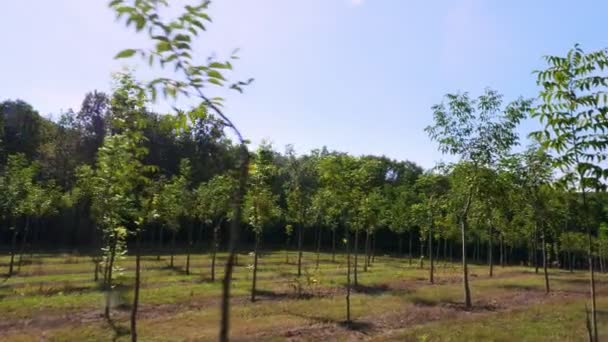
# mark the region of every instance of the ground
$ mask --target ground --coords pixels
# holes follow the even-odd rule
[[[353,324],[345,324],[345,257],[339,254],[334,262],[330,254],[322,254],[320,268],[315,267],[315,253],[304,252],[303,276],[297,280],[296,252],[290,252],[287,264],[285,250],[261,255],[258,276],[258,302],[248,301],[251,282],[251,255],[241,254],[234,277],[231,322],[231,336],[234,341],[340,341],[361,340],[386,341],[585,341],[586,337],[584,310],[588,293],[587,273],[551,269],[551,293],[545,295],[543,273],[535,274],[534,269],[518,266],[496,267],[491,279],[486,265],[471,265],[470,276],[474,308],[465,311],[462,304],[462,289],[459,265],[441,261],[437,264],[435,284],[429,284],[427,264],[423,270],[415,263],[410,265],[407,258],[378,256],[367,272],[363,272],[363,257],[359,259],[360,266],[359,283],[352,295]],[[134,262],[132,256],[118,262],[125,269],[117,278],[119,285],[113,296],[112,322],[105,321],[101,316],[104,294],[93,280],[93,264],[90,256],[76,254],[29,254],[17,275],[0,279],[0,341],[41,341],[129,340],[129,308]],[[181,267],[185,264],[185,255],[176,256],[174,269],[168,267],[169,256],[145,255],[143,264],[139,336],[142,341],[217,340],[221,281],[209,281],[210,258],[202,253],[192,256],[192,275],[186,275]],[[598,315],[601,337],[608,339],[608,303],[607,275],[598,275]],[[0,273],[5,271],[8,257],[0,257]],[[218,279],[224,270],[220,267]],[[222,253],[220,262],[226,259]]]

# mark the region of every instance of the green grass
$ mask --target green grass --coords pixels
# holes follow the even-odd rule
[[[313,253],[305,253],[304,276],[300,281],[305,291],[313,296],[298,300],[295,290],[297,284],[295,252],[291,254],[290,264],[285,264],[285,252],[265,253],[260,260],[258,276],[259,301],[251,304],[248,300],[251,283],[250,255],[239,255],[240,265],[234,271],[231,335],[241,339],[264,340],[282,340],[293,334],[307,340],[347,340],[357,338],[371,338],[380,340],[481,341],[523,341],[584,340],[584,308],[586,285],[586,273],[551,270],[551,285],[557,295],[544,297],[544,278],[525,267],[495,267],[495,277],[489,279],[487,266],[471,265],[471,287],[474,302],[480,306],[471,312],[461,310],[462,290],[459,265],[439,262],[436,267],[436,285],[428,284],[428,269],[419,269],[417,264],[409,266],[407,260],[380,255],[367,272],[362,272],[364,259],[360,257],[359,286],[352,294],[352,315],[356,322],[355,328],[345,326],[345,258],[340,254],[334,263],[329,255],[322,255],[321,265],[317,270]],[[0,332],[0,340],[15,341],[38,340],[43,334],[47,340],[128,340],[128,307],[131,301],[134,259],[130,256],[119,262],[126,270],[116,279],[120,289],[112,296],[114,304],[126,306],[114,308],[116,322],[113,327],[99,318],[105,297],[99,286],[92,278],[93,265],[89,256],[36,254],[32,261],[22,266],[20,273],[0,283],[0,322],[11,328],[8,332]],[[177,270],[166,267],[169,259],[166,255],[159,261],[153,256],[145,256],[143,263],[141,300],[140,339],[148,341],[187,340],[216,340],[219,317],[219,300],[221,293],[222,262],[226,256],[221,253],[215,282],[208,281],[210,260],[207,255],[192,255],[192,275],[185,275],[181,269],[185,263],[185,255],[177,255],[174,260]],[[23,320],[33,320],[26,330],[17,328]],[[608,299],[600,296],[599,307],[608,305]],[[605,275],[599,275],[600,288],[608,279]],[[608,315],[600,314],[600,321],[608,323]],[[52,325],[41,322],[55,320]]]

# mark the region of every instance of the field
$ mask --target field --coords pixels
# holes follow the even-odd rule
[[[355,287],[352,297],[354,323],[345,325],[345,258],[340,254],[333,263],[329,254],[322,254],[320,267],[316,270],[314,253],[304,253],[304,275],[297,281],[296,252],[290,252],[288,265],[285,251],[262,254],[258,276],[258,299],[254,304],[249,301],[251,281],[250,256],[241,253],[233,282],[231,336],[235,341],[282,340],[464,341],[471,340],[494,341],[582,341],[586,339],[584,308],[587,296],[586,273],[550,269],[552,293],[545,294],[542,274],[535,274],[534,269],[514,266],[496,267],[494,276],[490,279],[486,265],[472,265],[470,270],[474,309],[467,311],[462,308],[460,266],[441,261],[437,263],[435,285],[428,284],[428,268],[420,269],[416,263],[409,265],[407,258],[377,256],[367,272],[363,272],[363,257],[360,257],[359,286]],[[128,327],[130,292],[134,263],[131,256],[119,263],[126,269],[118,279],[119,286],[112,296],[114,305],[112,322],[106,322],[101,316],[104,294],[93,280],[93,264],[89,256],[72,254],[41,254],[28,258],[18,274],[0,282],[0,341],[72,340],[129,340]],[[144,341],[216,340],[217,334],[221,281],[209,282],[209,259],[207,255],[193,255],[193,273],[187,276],[181,268],[168,268],[168,256],[145,255],[143,259],[139,336]],[[600,336],[608,337],[608,311],[601,309],[608,306],[607,275],[598,275]],[[185,255],[176,255],[176,266],[185,265]],[[1,267],[6,267],[7,256],[0,259]]]

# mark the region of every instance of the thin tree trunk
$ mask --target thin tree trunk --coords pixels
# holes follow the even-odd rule
[[[355,231],[354,250],[354,285],[358,287],[358,238],[359,232],[357,228]]]
[[[249,153],[246,144],[241,140],[240,152],[239,179],[239,184],[233,199],[233,215],[230,227],[230,234],[228,246],[228,259],[225,265],[225,269],[222,287],[221,316],[219,338],[219,342],[228,342],[229,329],[230,325],[230,291],[236,251],[237,251],[240,231],[240,226],[242,206],[242,202],[247,183],[248,170],[249,166]]]
[[[367,272],[369,264],[370,256],[370,233],[369,229],[366,230],[366,235],[365,245],[364,247],[365,249],[364,254],[365,252],[364,268],[364,272]]]
[[[413,235],[411,230],[408,230],[409,244],[408,254],[409,262],[410,267],[412,264],[412,259],[413,255],[412,251],[413,247],[413,239],[412,235]]]
[[[256,238],[254,248],[254,253],[253,274],[252,279],[251,298],[251,302],[254,302],[256,299],[256,287],[257,275],[258,257],[258,253],[259,243],[260,239],[259,234],[256,234]]]
[[[20,247],[18,262],[18,273],[21,269],[23,256],[25,248],[25,246],[27,242],[27,238],[29,230],[30,221],[29,216],[25,216],[25,224],[21,242]]]
[[[398,234],[398,256],[401,257],[402,257],[403,253],[402,252],[403,238],[402,234]]]
[[[187,251],[186,266],[186,270],[185,270],[187,275],[190,275],[190,260],[193,244],[193,226],[192,228],[193,223],[188,223],[188,244]]]
[[[447,263],[448,258],[447,249],[448,240],[447,237],[444,237],[443,252],[444,265],[446,263]]]
[[[16,252],[17,238],[18,233],[17,224],[17,220],[13,218],[13,231],[11,243],[11,251],[10,258],[8,275],[9,277],[13,275],[14,263],[14,257]]]
[[[346,322],[351,323],[350,301],[351,285],[351,258],[350,241],[349,230],[345,229],[346,242],[347,264],[347,281],[346,288],[347,286],[346,297]]]
[[[320,264],[320,253],[321,245],[322,231],[320,227],[318,227],[317,237],[317,241],[316,260],[316,269],[318,269]]]
[[[106,299],[104,311],[104,316],[108,321],[110,318],[110,306],[111,302],[112,290],[113,267],[115,258],[117,242],[117,238],[113,238],[112,244],[110,250],[110,255],[109,262],[106,268],[106,276],[105,283]]]
[[[336,250],[336,229],[335,226],[333,230],[332,228],[332,262],[335,262]]]
[[[489,227],[488,252],[488,256],[489,270],[489,276],[493,278],[493,230],[491,224]]]
[[[424,268],[424,249],[425,245],[423,240],[421,238],[420,243],[420,251],[419,264],[419,268],[422,269]]]
[[[460,219],[461,227],[462,249],[463,278],[464,300],[466,309],[472,307],[471,298],[468,277],[468,266],[466,254],[466,243],[467,221],[468,211],[471,203],[472,197],[472,193],[473,189],[471,186],[462,216]]]
[[[157,260],[160,261],[163,247],[163,240],[164,226],[162,225],[161,224],[159,228],[159,232],[158,249]]]
[[[171,247],[170,266],[172,268],[174,267],[174,263],[175,247],[176,234],[176,230],[173,230],[172,235]]]
[[[538,230],[537,223],[535,223],[534,232],[533,251],[533,259],[535,266],[535,273],[538,274],[539,270],[538,253],[537,238],[538,240],[537,234],[538,236]]]
[[[213,231],[213,241],[212,250],[211,271],[211,281],[215,281],[215,276],[216,256],[219,244],[218,237],[221,221],[215,227]]]
[[[545,282],[545,287],[546,293],[549,293],[550,291],[549,279],[547,267],[547,255],[546,246],[545,235],[545,231],[544,226],[541,233],[542,250],[543,258],[543,266]]]
[[[433,227],[432,220],[432,216],[431,218],[431,222],[429,226],[428,241],[429,267],[429,281],[432,285],[434,282],[434,269],[433,254],[432,233]]]
[[[141,245],[141,232],[138,231],[136,241],[136,255],[135,280],[135,284],[133,297],[133,301],[131,315],[131,338],[132,342],[137,342],[137,316],[139,300],[140,282],[140,267]]]
[[[503,267],[505,266],[504,253],[504,246],[503,235],[501,234],[498,236],[500,237],[499,241],[500,245],[499,247],[500,251],[500,261],[501,267]]]
[[[371,258],[371,263],[372,265],[375,261],[376,242],[376,236],[374,232],[372,235]]]
[[[297,226],[299,227],[298,232],[298,277],[302,276],[301,275],[301,271],[302,255],[302,242],[303,226],[304,225],[300,224]]]

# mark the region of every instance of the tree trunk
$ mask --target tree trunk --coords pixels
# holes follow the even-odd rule
[[[113,267],[115,259],[117,240],[116,238],[113,238],[111,245],[110,252],[110,257],[106,267],[106,275],[105,284],[106,298],[104,312],[104,316],[108,321],[110,318],[110,309],[111,299],[113,288],[112,290]]]
[[[335,262],[336,250],[336,228],[332,229],[332,262]]]
[[[249,153],[246,144],[241,141],[240,150],[239,184],[233,198],[233,216],[231,220],[229,241],[228,246],[228,259],[225,265],[225,269],[222,287],[221,316],[219,336],[218,340],[221,342],[228,342],[230,320],[230,292],[233,269],[234,269],[235,252],[237,251],[240,231],[240,227],[242,204],[243,197],[246,189],[249,164]]]
[[[402,257],[403,253],[402,252],[403,238],[402,234],[399,234],[398,237],[398,256],[401,257]]]
[[[412,263],[412,259],[413,255],[412,251],[413,247],[413,239],[411,230],[408,230],[409,244],[408,254],[409,264],[411,267]]]
[[[219,245],[218,237],[220,226],[221,223],[218,223],[215,227],[213,231],[213,241],[212,250],[211,271],[211,281],[215,281],[215,274],[216,256]]]
[[[139,300],[140,282],[140,267],[141,245],[141,234],[138,230],[136,240],[136,255],[135,280],[135,284],[133,296],[133,301],[131,315],[131,338],[132,342],[137,342],[137,316]]]
[[[345,229],[346,243],[347,265],[347,281],[346,288],[347,286],[346,297],[346,322],[351,323],[350,301],[351,285],[351,257],[349,229]]]
[[[429,226],[428,240],[428,244],[429,264],[429,281],[432,285],[434,282],[434,270],[433,253],[432,234],[433,226],[432,222],[432,218],[431,217],[431,222]]]
[[[538,236],[537,238],[538,232],[538,228],[536,223],[535,222],[534,232],[533,251],[533,261],[535,265],[535,272],[537,275],[539,271],[538,254],[538,249],[537,242]]]
[[[256,236],[254,248],[254,252],[253,273],[252,279],[251,298],[251,302],[254,302],[256,299],[256,285],[257,277],[258,255],[258,251],[260,238],[258,233]]]
[[[541,233],[542,250],[543,258],[543,266],[545,282],[545,287],[546,293],[550,293],[549,279],[547,267],[547,255],[546,246],[545,235],[545,231],[544,226]]]
[[[25,250],[25,246],[27,242],[27,238],[29,230],[30,221],[29,216],[25,216],[25,224],[21,242],[20,247],[18,262],[18,272],[21,270],[22,262],[23,255]]]
[[[190,275],[190,260],[193,244],[193,230],[192,223],[188,223],[188,244],[187,251],[186,266],[186,270],[185,270],[187,275]]]
[[[422,269],[424,268],[424,247],[425,245],[423,240],[421,238],[420,243],[420,251],[419,264],[419,268]]]
[[[467,222],[468,210],[469,210],[472,198],[472,193],[473,189],[472,186],[468,195],[464,210],[461,218],[460,219],[461,228],[462,248],[463,279],[464,300],[466,309],[472,307],[471,298],[468,277],[468,266],[466,254],[466,242]]]
[[[372,265],[375,261],[376,242],[376,236],[374,232],[372,235],[371,258],[371,263]]]
[[[447,263],[448,258],[447,249],[448,240],[447,237],[444,237],[443,252],[444,265],[446,263]]]
[[[489,276],[493,278],[493,230],[491,225],[490,224],[489,231],[488,250],[488,254],[489,272]]]
[[[170,266],[172,269],[174,266],[174,260],[175,248],[176,234],[176,230],[173,230],[172,235],[171,247]]]
[[[369,264],[370,256],[370,234],[369,229],[366,230],[366,235],[365,245],[364,247],[365,249],[364,254],[365,252],[364,268],[364,272],[367,272]]]
[[[359,232],[357,228],[355,231],[354,250],[354,285],[358,287],[358,238]]]
[[[301,275],[301,271],[302,255],[302,242],[303,226],[304,225],[300,224],[297,226],[299,227],[298,232],[298,277],[302,276]]]
[[[322,231],[320,227],[318,227],[317,237],[317,241],[316,260],[316,269],[318,269],[320,264],[320,253],[321,245]]]
[[[163,239],[164,227],[165,226],[161,225],[159,227],[159,234],[158,239],[159,237],[158,244],[158,249],[157,260],[160,261],[163,247]]]
[[[17,220],[13,218],[13,232],[11,242],[11,251],[10,258],[8,275],[9,277],[13,275],[14,263],[14,257],[16,252],[17,238],[18,233],[17,224]]]
[[[500,257],[500,261],[501,267],[503,267],[505,266],[504,253],[504,246],[503,235],[501,234],[498,236],[500,237],[499,242],[500,243],[499,247]]]

